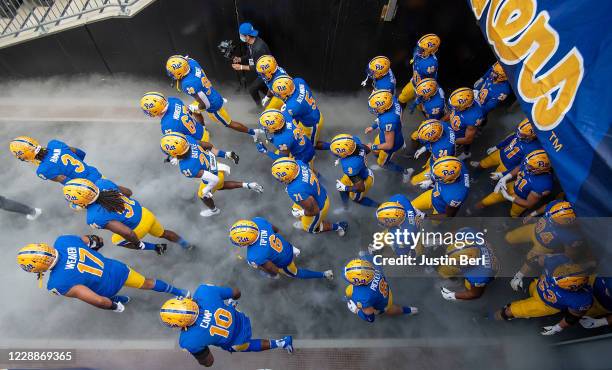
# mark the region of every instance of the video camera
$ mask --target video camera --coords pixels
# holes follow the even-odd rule
[[[236,45],[233,44],[233,40],[222,40],[218,46],[218,48],[222,55],[225,59],[230,60],[232,59],[234,50],[236,49]]]

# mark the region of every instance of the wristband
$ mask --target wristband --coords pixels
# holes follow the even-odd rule
[[[370,127],[373,129],[377,129],[378,127],[378,125],[375,121]]]
[[[255,134],[255,131],[252,129],[248,129],[248,134],[252,136],[256,135]]]
[[[377,144],[373,144],[371,148],[374,152],[375,151],[378,150],[378,146]]]

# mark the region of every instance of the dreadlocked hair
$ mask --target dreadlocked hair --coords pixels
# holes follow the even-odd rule
[[[112,212],[122,213],[125,209],[125,205],[124,196],[117,190],[104,190],[100,192],[100,193],[96,202],[102,206],[105,209]]]
[[[42,161],[44,159],[48,152],[47,148],[43,148],[45,147],[41,148],[37,154],[36,153],[35,159],[38,160]]]

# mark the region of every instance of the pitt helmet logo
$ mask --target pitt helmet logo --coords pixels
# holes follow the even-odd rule
[[[341,147],[337,147],[339,148],[335,148],[335,151],[337,154],[341,154],[346,152],[346,149]]]
[[[270,69],[270,65],[269,63],[265,63],[261,65],[261,66],[262,71],[268,71],[266,70]]]
[[[455,174],[455,170],[453,169],[443,169],[442,172],[443,176],[449,176]]]
[[[182,62],[178,61],[173,63],[172,62],[171,67],[175,70],[177,70],[181,68],[183,64]]]
[[[169,151],[171,150],[175,150],[176,149],[176,145],[174,144],[166,144],[165,143],[164,148]]]
[[[376,64],[375,67],[376,70],[379,71],[383,70],[384,68],[385,67],[381,64]]]

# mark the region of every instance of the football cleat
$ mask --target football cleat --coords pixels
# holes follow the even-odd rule
[[[131,299],[129,296],[117,295],[110,298],[111,300],[112,301],[116,303],[121,303],[125,305],[131,301]]]
[[[283,338],[283,343],[284,341],[282,348],[286,350],[287,350],[287,352],[291,354],[292,353],[294,349],[292,343],[292,338],[291,336],[287,336]]]
[[[338,235],[341,237],[345,236],[345,235],[348,230],[349,225],[348,223],[344,221],[341,221],[337,223],[339,227],[337,231]]]
[[[229,158],[233,161],[235,165],[238,165],[239,161],[239,155],[234,152],[228,152],[228,154]]]
[[[163,243],[159,244],[156,244],[155,247],[155,251],[158,255],[162,256],[161,255],[165,254],[165,253],[167,249],[167,244]]]
[[[408,168],[406,169],[405,169],[402,175],[402,179],[403,183],[409,183],[411,179],[414,169],[412,168]]]
[[[328,270],[324,272],[324,276],[327,280],[331,281],[332,279],[333,281],[334,275],[332,270]]]
[[[264,189],[263,186],[255,182],[251,182],[246,184],[248,189],[260,194],[263,193]]]
[[[186,289],[180,289],[181,293],[178,297],[183,298],[191,298],[191,294],[190,290]]]
[[[204,209],[200,212],[200,216],[205,217],[210,217],[216,215],[220,213],[220,209],[216,207],[213,209]]]
[[[293,247],[293,252],[294,258],[300,257],[299,256],[301,252],[299,249],[294,246]]]
[[[292,226],[296,229],[302,230],[303,229],[301,221],[297,221],[293,223]]]

